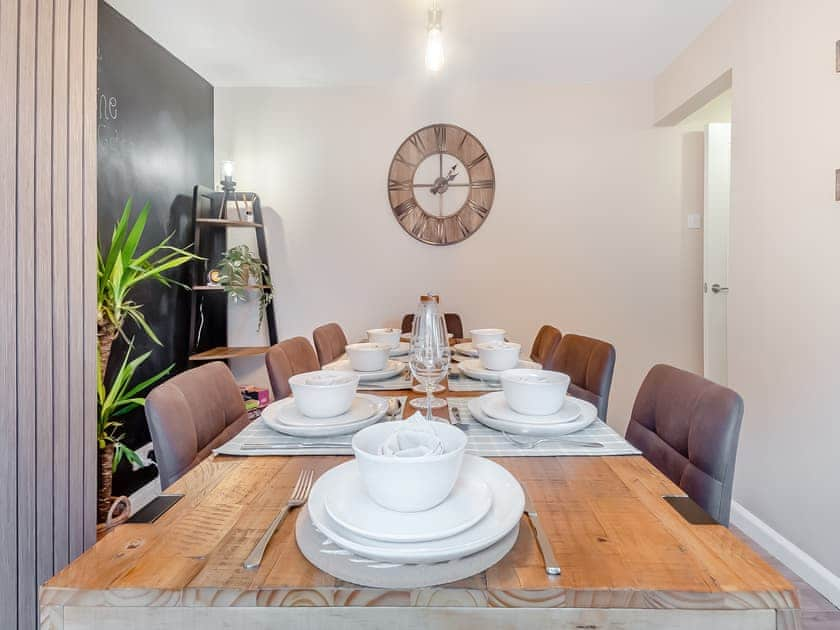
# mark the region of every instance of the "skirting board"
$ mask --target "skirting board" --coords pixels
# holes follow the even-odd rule
[[[835,605],[840,607],[840,578],[804,551],[783,536],[737,502],[733,501],[730,520],[732,524],[741,530],[805,581]]]

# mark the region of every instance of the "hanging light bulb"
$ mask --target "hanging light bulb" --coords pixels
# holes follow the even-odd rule
[[[441,18],[442,12],[437,3],[437,0],[434,0],[432,6],[428,11],[427,32],[427,42],[425,58],[425,62],[426,66],[429,71],[436,72],[440,70],[444,63],[444,54],[441,27]]]

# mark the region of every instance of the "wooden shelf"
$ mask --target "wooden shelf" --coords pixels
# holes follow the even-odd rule
[[[189,361],[199,361],[222,360],[226,359],[250,356],[257,356],[267,353],[269,346],[261,346],[259,347],[217,347],[189,356]]]
[[[194,285],[190,288],[195,291],[220,291],[224,290],[224,287],[217,285]],[[272,287],[269,285],[248,285],[241,288],[254,289],[269,289]]]
[[[197,224],[201,225],[217,227],[250,227],[259,229],[263,229],[263,224],[249,221],[209,218],[200,218],[195,220]]]

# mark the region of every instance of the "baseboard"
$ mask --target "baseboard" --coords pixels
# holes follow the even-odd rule
[[[840,578],[804,551],[798,547],[737,502],[732,501],[731,524],[740,529],[754,541],[774,556],[835,605],[840,607]]]

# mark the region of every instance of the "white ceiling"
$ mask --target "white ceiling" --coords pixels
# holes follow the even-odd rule
[[[429,0],[107,0],[112,6],[216,86],[274,85],[281,86],[367,84],[387,81],[424,79],[425,13]],[[731,0],[441,0],[446,61],[441,79],[552,81],[590,81],[650,79],[657,74],[730,4]]]

